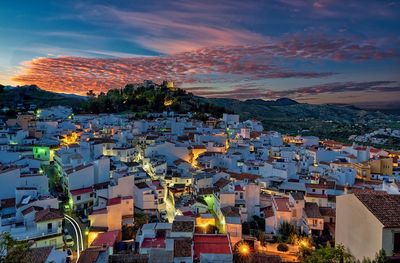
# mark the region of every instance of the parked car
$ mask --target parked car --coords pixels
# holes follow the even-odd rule
[[[64,240],[65,244],[69,247],[73,247],[74,245],[74,241],[71,235],[67,234],[68,235],[64,235]]]
[[[89,222],[89,221],[88,217],[82,216],[80,216],[79,219],[83,224],[85,224]]]
[[[67,254],[67,262],[72,262],[73,258],[73,253],[71,249],[69,248],[66,250]]]

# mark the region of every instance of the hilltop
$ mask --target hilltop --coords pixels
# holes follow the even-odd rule
[[[56,93],[47,91],[41,89],[35,85],[17,86],[18,87],[8,86],[4,86],[0,85],[0,109],[3,108],[17,109],[18,108],[30,108],[32,105],[32,108],[38,107],[39,108],[49,107],[59,105],[74,107],[83,103],[87,100],[86,97],[79,96],[71,94]]]

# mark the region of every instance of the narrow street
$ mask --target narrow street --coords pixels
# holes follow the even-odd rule
[[[175,216],[175,208],[173,204],[170,196],[166,196],[168,197],[166,199],[165,197],[166,209],[167,214],[168,222],[172,222],[174,220]]]
[[[76,262],[78,258],[79,259],[81,251],[85,250],[84,249],[84,238],[83,240],[84,233],[82,233],[82,230],[78,222],[73,218],[67,215],[64,215],[65,221],[65,227],[67,228],[68,232],[72,237],[74,240],[74,247],[73,245],[72,250],[74,253],[74,260],[72,261]]]

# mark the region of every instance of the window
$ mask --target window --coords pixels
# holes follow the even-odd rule
[[[77,197],[78,202],[80,199],[81,201],[81,196],[79,194]]]
[[[90,197],[93,197],[93,193],[90,193]]]
[[[312,192],[315,192],[317,190],[313,189],[312,188]]]
[[[394,233],[393,252],[396,253],[400,253],[400,233]]]
[[[52,232],[52,223],[48,223],[47,226],[47,228],[48,232]]]

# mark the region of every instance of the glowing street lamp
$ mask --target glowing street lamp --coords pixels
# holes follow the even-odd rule
[[[250,246],[245,242],[241,243],[238,247],[238,251],[241,256],[248,256],[250,252]]]

